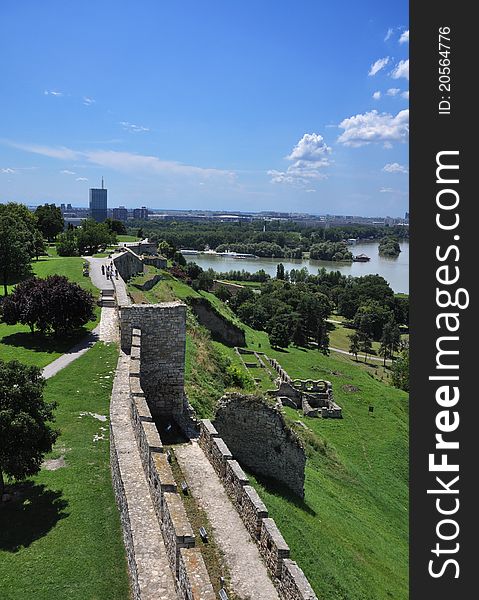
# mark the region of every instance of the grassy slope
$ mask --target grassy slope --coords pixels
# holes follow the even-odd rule
[[[10,326],[0,323],[0,358],[4,360],[16,359],[27,364],[43,367],[57,358],[71,347],[85,335],[85,330],[91,330],[99,323],[100,309],[95,307],[96,320],[87,324],[85,328],[72,338],[55,339],[51,336],[42,336],[38,332],[31,336],[29,327],[20,325]],[[43,256],[39,261],[33,261],[32,265],[35,276],[44,277],[54,274],[67,276],[70,280],[79,284],[93,294],[96,299],[98,291],[89,278],[82,275],[83,258],[77,257],[59,257],[53,256],[48,258]]]
[[[128,600],[128,580],[118,512],[115,504],[110,476],[108,430],[108,422],[102,422],[87,415],[80,417],[80,411],[107,415],[117,352],[116,346],[99,344],[47,382],[45,397],[58,402],[55,426],[62,431],[51,457],[55,458],[65,454],[66,467],[53,471],[43,470],[29,481],[23,503],[13,501],[0,508],[0,587],[2,600],[22,600],[29,597],[38,600]],[[106,439],[93,442],[94,434],[105,434]]]

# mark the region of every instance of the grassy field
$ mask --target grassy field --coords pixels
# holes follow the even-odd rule
[[[28,327],[21,325],[10,326],[0,323],[0,358],[4,360],[16,359],[28,364],[44,367],[69,349],[97,325],[100,317],[100,308],[95,305],[95,321],[90,322],[81,330],[71,337],[57,339],[52,336],[44,336],[37,332],[32,335]],[[84,277],[82,273],[83,259],[79,257],[53,257],[44,257],[32,262],[33,274],[38,277],[46,277],[54,274],[63,275],[90,291],[96,299],[99,290],[91,283],[90,277]],[[11,285],[9,291],[15,287]]]
[[[287,416],[300,436],[305,437],[308,456],[304,503],[293,498],[282,489],[258,481],[254,482],[291,548],[293,556],[302,567],[319,597],[335,600],[379,600],[390,598],[397,600],[407,598],[408,564],[408,405],[407,394],[375,380],[343,356],[325,357],[318,353],[291,351],[275,356],[294,378],[326,378],[332,381],[336,402],[343,407],[344,420],[305,419],[297,410],[285,409]],[[299,416],[308,429],[294,425]],[[372,415],[367,411],[370,405],[375,406]]]
[[[116,346],[98,343],[83,356],[49,380],[45,392],[45,397],[58,403],[55,426],[62,432],[49,459],[64,457],[65,466],[56,470],[42,469],[37,476],[10,489],[17,491],[14,500],[0,507],[0,597],[4,600],[23,600],[28,597],[37,600],[127,600],[129,596],[127,570],[118,511],[115,504],[110,475],[108,421],[103,422],[88,414],[108,415],[110,394],[118,353]]]

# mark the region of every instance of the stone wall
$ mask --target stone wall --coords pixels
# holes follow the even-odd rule
[[[302,498],[304,497],[304,475],[306,456],[302,444],[293,431],[288,427],[281,412],[258,397],[238,394],[228,394],[220,400],[215,416],[214,425],[219,434],[238,461],[256,473],[275,479],[285,484],[296,494]],[[211,456],[216,456],[214,451]]]
[[[129,386],[130,418],[145,477],[147,481],[172,572],[175,576],[179,600],[214,600],[215,594],[201,553],[195,546],[195,536],[189,521],[170,466],[169,461],[141,386],[139,375],[141,348],[144,337],[140,329],[133,328],[131,338],[131,352],[127,364]],[[135,579],[136,567],[128,515],[128,505],[122,489],[122,483],[116,455],[114,439],[112,433],[112,468],[114,485],[120,509],[134,598],[141,600],[138,583]]]
[[[124,251],[114,255],[112,260],[119,274],[125,282],[131,277],[144,272],[144,265],[142,259],[136,253],[129,249],[125,249]]]
[[[244,330],[233,323],[226,318],[217,311],[207,298],[190,298],[188,301],[200,324],[207,328],[211,333],[213,339],[229,346],[244,346],[246,342]]]
[[[154,417],[165,416],[180,417],[184,411],[184,375],[186,332],[186,306],[180,301],[160,304],[124,306],[120,308],[120,319],[121,347],[124,352],[129,353],[132,346],[132,330],[138,327],[142,331],[139,366],[139,375],[141,386],[144,391],[150,409]]]
[[[199,444],[219,475],[229,496],[236,508],[247,529],[258,545],[260,553],[278,590],[281,600],[318,600],[303,572],[294,561],[289,558],[290,550],[273,519],[268,517],[268,510],[255,490],[249,485],[248,478],[232,455],[213,424],[208,420],[201,420],[200,426]],[[218,464],[222,461],[223,465]]]

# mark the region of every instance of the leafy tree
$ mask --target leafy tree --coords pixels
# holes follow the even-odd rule
[[[176,252],[176,248],[164,240],[158,244],[158,253],[163,256],[167,258],[172,259]]]
[[[94,319],[94,300],[92,295],[77,284],[69,281],[65,276],[53,275],[45,279],[33,278],[21,284],[17,285],[11,297],[4,302],[3,311],[3,319],[9,324],[22,323],[28,325],[33,333],[35,327],[44,333],[51,330],[56,334],[68,334]]]
[[[212,288],[214,281],[213,276],[209,268],[208,271],[204,271],[198,275],[198,281],[199,289],[203,290],[208,291]]]
[[[217,297],[224,302],[225,302],[231,299],[232,295],[231,291],[224,285],[220,284],[216,290],[214,292]]]
[[[108,217],[104,222],[107,226],[110,232],[110,233],[114,233],[120,235],[125,235],[127,234],[127,230],[124,223],[122,221],[114,219]]]
[[[38,206],[35,212],[35,216],[38,229],[42,232],[43,236],[47,238],[50,243],[55,240],[56,235],[63,231],[64,227],[64,219],[61,210],[53,204],[46,204]]]
[[[46,308],[50,299],[44,296],[45,288],[43,280],[30,278],[16,285],[11,295],[6,298],[3,302],[2,309],[2,319],[6,324],[13,325],[20,323],[28,326],[33,334],[36,327],[44,332],[47,327],[46,323],[44,319],[47,313]]]
[[[399,388],[405,391],[409,391],[409,348],[404,348],[401,352],[400,356],[394,362],[392,366],[392,381],[394,386]]]
[[[77,256],[79,252],[76,234],[73,229],[69,229],[65,232],[60,234],[57,239],[57,245],[56,243],[57,252],[59,256]]]
[[[398,350],[400,345],[400,331],[392,315],[388,322],[384,325],[381,338],[380,355],[384,357],[384,367],[387,358],[393,358],[394,352]]]
[[[8,294],[7,284],[21,277],[27,275],[31,272],[31,258],[29,250],[31,248],[32,234],[26,227],[22,220],[16,220],[12,215],[0,213],[0,276],[4,289],[4,296]]]
[[[358,354],[360,350],[360,338],[357,332],[353,334],[348,336],[350,341],[349,352],[349,353],[354,355],[356,362],[358,359]]]
[[[35,230],[33,234],[33,239],[32,243],[34,256],[35,256],[37,261],[38,261],[39,256],[45,254],[46,250],[46,245],[44,240],[43,235],[40,230]]]
[[[282,319],[277,319],[272,325],[271,329],[268,335],[271,346],[281,348],[287,348],[291,340],[289,328],[286,323],[284,323]]]
[[[87,219],[82,222],[81,227],[76,229],[75,232],[79,252],[81,255],[86,254],[91,255],[99,251],[100,248],[104,248],[108,245],[116,242],[116,235],[110,231],[105,223],[98,223],[92,219]]]
[[[38,367],[24,365],[17,361],[5,362],[0,359],[0,498],[4,490],[4,474],[14,479],[21,480],[39,472],[44,455],[49,452],[58,436],[58,432],[52,429],[50,424],[54,419],[54,413],[55,403],[48,403],[43,398],[44,380]]]
[[[191,279],[197,279],[199,275],[203,270],[197,263],[193,262],[186,262],[188,263],[184,266],[186,267],[185,269],[188,275]]]
[[[365,358],[364,362],[367,362],[368,355],[371,354],[372,350],[372,340],[366,332],[360,331],[358,335],[359,335],[359,345],[360,351],[361,351],[365,354]]]

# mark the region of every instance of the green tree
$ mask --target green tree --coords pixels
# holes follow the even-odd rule
[[[358,354],[360,350],[360,338],[357,332],[348,336],[350,341],[349,349],[349,353],[354,355],[356,362],[358,359]]]
[[[400,356],[395,360],[393,364],[391,369],[392,373],[392,382],[394,386],[399,388],[405,391],[409,391],[409,348],[404,348],[401,352]]]
[[[38,367],[23,365],[17,361],[5,362],[0,359],[0,499],[4,491],[4,474],[11,478],[20,480],[38,473],[45,454],[49,452],[58,436],[58,432],[51,428],[50,423],[54,421],[54,412],[55,404],[46,402],[43,397],[44,380]]]
[[[8,294],[7,285],[24,276],[28,275],[31,271],[31,256],[29,251],[31,248],[33,234],[29,231],[21,220],[16,220],[13,216],[0,213],[0,272],[1,282],[4,288],[4,296]]]
[[[108,217],[104,222],[107,226],[110,232],[113,233],[120,235],[126,235],[127,231],[125,225],[122,221],[114,219]]]
[[[74,229],[69,229],[58,236],[56,245],[58,256],[77,256],[79,252],[76,234]]]
[[[273,322],[269,335],[268,335],[270,344],[272,347],[285,348],[289,346],[291,340],[289,328],[283,321],[282,319],[278,319]]]
[[[116,235],[110,232],[108,226],[104,223],[98,223],[92,219],[87,219],[82,222],[81,227],[76,229],[75,232],[79,252],[81,255],[86,254],[91,255],[99,251],[100,248],[106,248],[107,245],[112,244],[116,242]]]
[[[40,230],[35,230],[33,234],[33,238],[32,243],[34,255],[37,261],[38,261],[39,256],[45,254],[46,250],[46,246],[43,235]]]
[[[359,335],[359,343],[360,351],[361,351],[365,354],[365,358],[364,362],[367,362],[368,355],[371,354],[372,350],[372,340],[370,336],[365,332],[364,331],[360,331],[358,335]]]
[[[49,204],[45,204],[37,207],[35,214],[36,221],[38,229],[42,232],[43,236],[50,242],[53,242],[55,238],[64,228],[64,219],[61,210],[53,204]]]

